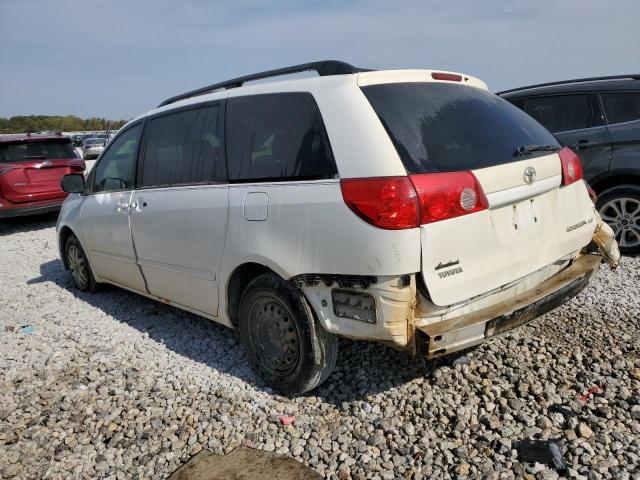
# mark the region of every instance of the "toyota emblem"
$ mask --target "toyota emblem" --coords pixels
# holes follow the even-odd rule
[[[531,185],[529,184],[535,183],[534,182],[536,178],[536,170],[532,167],[527,167],[524,171],[523,176],[525,183]]]

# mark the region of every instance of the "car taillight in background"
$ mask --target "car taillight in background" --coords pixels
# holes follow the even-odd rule
[[[70,167],[75,170],[82,172],[86,171],[86,165],[85,161],[80,159],[75,159],[77,160],[71,160],[70,163]]]
[[[473,174],[466,172],[435,173],[412,175],[408,177],[383,177],[341,180],[341,187],[344,200],[348,207],[365,221],[377,227],[385,229],[407,229],[480,211],[488,208],[488,203],[482,188]]]
[[[562,169],[562,184],[565,186],[577,181],[583,179],[583,169],[582,164],[577,154],[567,147],[566,147],[558,152],[561,161]]]

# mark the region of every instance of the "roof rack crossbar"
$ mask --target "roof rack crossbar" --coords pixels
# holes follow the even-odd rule
[[[596,77],[592,77],[559,81],[538,84],[522,87],[502,91],[495,93],[498,95],[542,87],[567,84],[588,82],[593,81],[620,80],[627,79],[640,80],[640,74],[629,74],[625,75],[604,76]]]
[[[184,99],[209,93],[218,90],[240,87],[246,82],[278,76],[310,71],[316,71],[319,76],[327,76],[349,74],[367,71],[371,70],[359,68],[344,62],[332,60],[313,62],[271,70],[244,76],[207,86],[172,97],[162,102],[158,108]]]

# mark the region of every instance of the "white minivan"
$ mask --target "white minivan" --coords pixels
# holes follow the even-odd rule
[[[378,341],[431,358],[464,349],[526,323],[578,294],[587,284],[604,258],[615,263],[619,254],[611,231],[602,223],[589,196],[579,158],[528,115],[487,90],[485,83],[469,75],[429,70],[368,71],[335,60],[295,66],[234,79],[174,97],[128,123],[107,146],[88,176],[67,175],[62,188],[71,193],[62,207],[57,226],[61,258],[79,290],[95,290],[99,283],[109,283],[220,322],[238,330],[249,359],[268,384],[292,395],[313,389],[328,377],[337,359],[337,336]],[[317,76],[251,81],[312,70]]]

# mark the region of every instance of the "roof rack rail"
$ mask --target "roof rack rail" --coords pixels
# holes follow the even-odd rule
[[[626,75],[618,75],[610,76],[592,77],[584,78],[567,80],[544,83],[521,87],[502,91],[495,93],[498,95],[535,88],[565,84],[580,83],[594,81],[619,80],[627,79],[640,80],[640,74],[628,74]]]
[[[162,102],[158,107],[161,107],[184,99],[209,93],[217,90],[240,87],[246,82],[256,80],[272,77],[308,71],[316,71],[319,76],[327,76],[349,74],[361,72],[370,71],[369,69],[358,68],[344,62],[332,60],[313,62],[287,67],[262,72],[248,75],[236,78],[187,92],[170,98]]]

